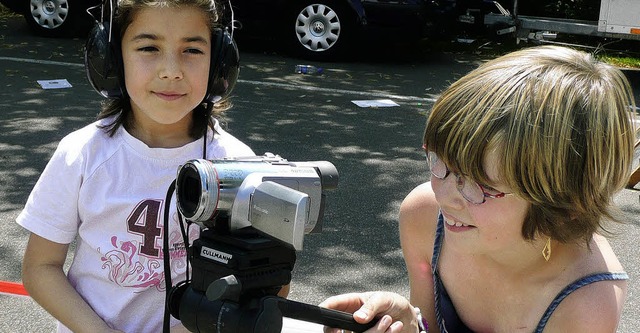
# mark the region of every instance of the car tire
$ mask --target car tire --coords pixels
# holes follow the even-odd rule
[[[357,18],[355,11],[348,6],[345,1],[335,0],[305,0],[294,6],[286,22],[292,22],[287,27],[288,47],[294,55],[313,60],[333,60],[345,54],[355,33]]]
[[[87,5],[87,1],[83,0],[28,0],[24,2],[26,7],[23,14],[28,25],[37,35],[45,37],[66,37],[77,36],[87,32],[92,21],[90,16],[86,13]]]

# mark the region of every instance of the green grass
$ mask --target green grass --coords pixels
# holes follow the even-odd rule
[[[608,63],[614,66],[622,68],[640,68],[640,58],[631,57],[627,57],[621,56],[623,57],[609,56],[600,56],[599,59],[604,62]]]

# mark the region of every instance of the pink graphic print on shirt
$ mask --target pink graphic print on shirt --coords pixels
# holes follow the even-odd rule
[[[153,287],[160,291],[165,291],[162,245],[162,221],[158,220],[163,205],[161,200],[146,200],[139,203],[127,220],[129,239],[120,241],[117,236],[112,236],[110,241],[112,249],[103,254],[101,260],[103,261],[102,268],[108,270],[108,279],[120,286],[146,289]],[[186,252],[178,226],[177,213],[171,219],[175,227],[171,228],[169,237],[171,265],[171,271],[175,274],[183,274],[186,268]]]
[[[111,239],[111,244],[116,249],[106,252],[102,258],[103,262],[103,269],[108,269],[109,273],[109,280],[120,286],[140,288],[146,288],[154,286],[159,290],[164,290],[164,283],[163,285],[164,276],[162,263],[156,259],[152,259],[139,255],[138,249],[139,247],[138,242],[132,241],[119,242],[114,235]]]

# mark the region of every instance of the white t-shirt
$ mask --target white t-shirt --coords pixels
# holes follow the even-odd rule
[[[54,242],[67,244],[76,239],[77,245],[73,261],[68,273],[68,280],[96,312],[113,328],[127,332],[161,332],[164,312],[165,288],[162,250],[164,206],[168,189],[175,177],[179,166],[192,159],[202,158],[203,138],[181,147],[172,149],[152,148],[132,136],[122,127],[111,137],[95,125],[111,121],[107,119],[96,122],[72,133],[63,138],[30,195],[25,207],[17,219],[18,223],[29,231]],[[222,129],[216,121],[214,141],[210,130],[207,137],[207,159],[213,159],[231,156],[253,156],[253,151],[249,147]],[[169,242],[173,285],[185,279],[186,253],[178,222],[174,195],[171,203]],[[195,225],[191,230],[191,239],[198,236],[199,231]],[[58,332],[69,331],[63,325],[58,324]],[[179,322],[172,317],[172,326]]]

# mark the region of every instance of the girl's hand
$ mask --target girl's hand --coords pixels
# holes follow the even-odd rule
[[[377,320],[377,324],[365,332],[370,333],[414,333],[418,332],[418,321],[413,307],[407,299],[396,293],[377,291],[379,292],[353,293],[340,295],[331,297],[321,303],[319,306],[341,311],[352,313],[356,322],[361,323],[367,323],[373,320]],[[339,332],[342,330],[325,327],[325,332]]]

